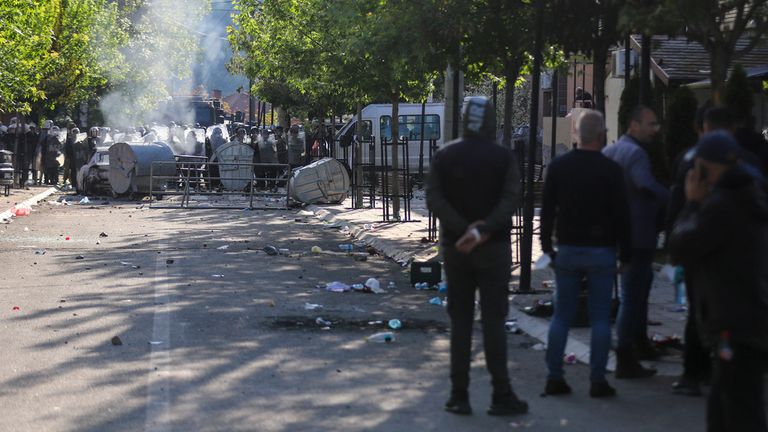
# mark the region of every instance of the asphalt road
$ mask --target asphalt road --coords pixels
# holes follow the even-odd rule
[[[545,376],[543,353],[530,348],[536,342],[524,335],[509,336],[510,369],[516,391],[531,403],[531,415],[508,418],[487,417],[484,412],[491,396],[481,346],[476,346],[471,393],[475,415],[461,418],[441,411],[449,390],[447,317],[443,307],[427,304],[433,293],[409,289],[406,270],[380,256],[361,263],[341,254],[306,255],[313,245],[332,251],[349,240],[344,234],[290,211],[158,210],[135,202],[117,201],[107,204],[95,200],[94,205],[39,205],[31,216],[0,226],[0,431],[453,431],[533,430],[538,431],[652,431],[704,430],[704,400],[669,395],[669,378],[657,378],[643,382],[615,382],[620,395],[615,400],[595,400],[588,398],[588,368],[583,365],[568,366],[568,378],[576,393],[566,398],[541,398]],[[398,286],[385,294],[333,293],[315,287],[335,280],[359,284],[369,277],[378,277],[384,287],[391,280]],[[398,318],[405,324],[392,344],[365,343],[365,337],[383,328],[383,324],[368,323]],[[269,244],[290,249],[293,256],[269,256],[260,249]],[[314,322],[318,316],[333,322],[327,331]],[[321,311],[306,311],[305,303],[322,304]],[[112,345],[116,335],[123,345]]]

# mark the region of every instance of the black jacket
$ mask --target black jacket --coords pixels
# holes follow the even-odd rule
[[[726,172],[702,203],[688,203],[677,220],[669,240],[669,248],[673,261],[684,266],[696,290],[697,319],[703,340],[714,346],[721,332],[728,331],[734,343],[744,344],[768,352],[768,268],[768,205],[762,182],[756,169],[741,164]]]
[[[427,179],[427,205],[440,221],[441,241],[446,245],[453,245],[464,233],[471,223],[482,220],[484,223],[478,228],[481,232],[489,234],[491,241],[510,242],[511,216],[517,207],[520,197],[520,184],[519,169],[513,153],[510,149],[497,145],[494,141],[477,138],[465,138],[449,143],[435,154],[430,167],[430,173]]]

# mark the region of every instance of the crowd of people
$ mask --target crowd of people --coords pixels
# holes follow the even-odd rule
[[[674,181],[669,189],[654,178],[649,151],[661,126],[654,110],[641,104],[630,112],[627,131],[613,144],[607,145],[604,115],[592,109],[583,110],[576,124],[578,140],[573,150],[554,159],[547,168],[541,208],[541,247],[555,272],[554,313],[549,328],[545,365],[548,372],[543,393],[556,397],[572,393],[563,366],[568,332],[576,314],[579,297],[586,294],[591,331],[589,396],[608,399],[618,393],[605,377],[612,340],[611,322],[614,285],[618,279],[620,298],[616,320],[616,379],[648,379],[657,373],[640,360],[657,360],[662,354],[648,339],[648,304],[654,277],[653,263],[668,261],[682,272],[689,306],[685,332],[683,372],[670,391],[680,395],[700,396],[702,384],[710,386],[707,408],[708,431],[767,431],[762,381],[768,352],[768,207],[765,171],[768,166],[768,144],[743,121],[739,122],[727,108],[706,105],[699,109],[695,126],[700,137],[674,159]],[[427,187],[427,204],[439,219],[448,286],[448,312],[451,319],[451,394],[444,409],[457,414],[471,414],[468,391],[470,350],[475,293],[479,289],[486,361],[494,389],[488,414],[522,414],[529,408],[511,389],[507,372],[504,323],[508,310],[511,217],[520,199],[519,167],[511,151],[496,144],[493,106],[484,98],[471,98],[464,111],[462,137],[436,153]]]

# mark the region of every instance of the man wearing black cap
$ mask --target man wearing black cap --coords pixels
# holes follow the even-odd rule
[[[687,202],[672,231],[668,244],[673,261],[684,266],[697,290],[696,302],[697,318],[702,339],[714,352],[712,386],[707,409],[708,431],[767,431],[763,391],[763,374],[768,351],[768,238],[768,208],[762,175],[758,169],[743,162],[743,151],[733,137],[724,132],[714,132],[704,136],[697,145],[694,155],[694,168],[687,173],[685,188]]]
[[[445,406],[446,411],[458,414],[472,414],[468,393],[475,297],[475,292],[479,288],[486,365],[491,375],[493,388],[492,403],[487,412],[491,415],[510,415],[527,413],[528,404],[517,398],[511,387],[507,367],[507,348],[504,324],[508,311],[508,286],[510,281],[511,249],[510,239],[511,217],[520,197],[520,191],[518,167],[511,150],[497,145],[495,141],[495,109],[486,97],[473,97],[466,101],[463,112],[463,128],[462,137],[448,144],[435,155],[427,183],[427,204],[439,219],[448,288],[448,313],[451,319],[451,395]]]

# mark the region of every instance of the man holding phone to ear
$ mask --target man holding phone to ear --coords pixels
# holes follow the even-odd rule
[[[427,204],[440,220],[440,240],[443,253],[448,287],[447,310],[451,320],[451,361],[450,374],[452,390],[444,409],[452,413],[467,415],[472,413],[468,392],[475,305],[475,292],[479,289],[485,356],[493,387],[492,402],[487,412],[490,415],[505,415],[524,414],[528,409],[527,403],[517,398],[511,387],[508,374],[506,334],[504,324],[508,311],[508,293],[511,274],[511,218],[520,198],[519,170],[511,149],[499,146],[495,140],[495,108],[486,97],[472,97],[465,102],[462,119],[462,137],[446,145],[434,156],[427,181]]]
[[[683,265],[696,287],[696,317],[702,341],[714,351],[712,386],[707,409],[708,431],[767,431],[763,391],[763,375],[768,357],[768,235],[768,205],[765,192],[765,182],[759,170],[743,161],[743,151],[733,137],[723,131],[705,134],[694,149],[694,167],[688,172],[685,185],[686,205],[676,222],[669,240],[669,249],[673,262]]]

